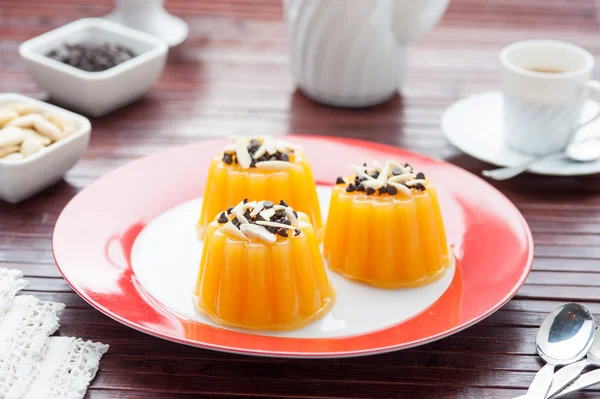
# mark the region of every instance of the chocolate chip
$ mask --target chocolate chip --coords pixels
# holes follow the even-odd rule
[[[419,183],[418,182],[415,186],[415,188],[419,191],[425,191],[426,189],[426,188],[423,184]]]
[[[254,219],[255,223],[257,221],[265,221],[265,220],[259,213]]]
[[[283,229],[278,230],[277,233],[279,235],[283,237],[288,237],[287,229],[281,228]]]
[[[266,228],[269,232],[274,234],[276,233],[278,229],[275,227],[271,226],[267,226]]]
[[[366,162],[362,164],[364,165],[362,166],[367,167],[367,163]]]
[[[389,195],[396,195],[397,193],[397,188],[393,186],[389,185],[386,190]]]
[[[298,214],[295,210],[293,211],[292,212],[297,219],[298,215]]]
[[[336,181],[336,185],[339,184],[345,184],[345,182],[343,178],[341,177],[337,177]]]
[[[251,219],[252,218],[250,214],[250,210],[248,208],[244,213],[244,217],[247,219]]]
[[[229,219],[225,214],[226,213],[222,212],[219,217],[217,221],[221,224],[226,223],[230,220]]]
[[[379,177],[379,173],[377,172],[375,172],[371,174],[371,178],[372,177],[376,179]]]
[[[301,230],[297,229],[295,229],[295,234],[293,235],[298,236],[301,232]]]
[[[231,165],[233,162],[232,155],[228,154],[224,154],[223,157],[223,162],[229,165]]]
[[[411,167],[412,168],[410,164],[409,163],[405,163],[405,165],[404,165],[406,168]]]
[[[229,207],[227,210],[227,214],[230,215],[232,211],[233,207]]]
[[[257,161],[255,159],[251,159],[251,162],[250,167],[251,167],[255,168],[256,166]]]
[[[286,219],[281,222],[284,224],[290,226],[292,224],[290,220],[288,219]]]
[[[402,169],[398,168],[394,168],[393,170],[392,168],[392,174],[395,175],[401,175],[402,173]]]
[[[346,192],[354,192],[356,190],[355,186],[351,183],[346,187]]]
[[[371,195],[375,193],[375,189],[371,188],[372,187],[367,187],[366,189],[366,193],[367,195]]]
[[[365,189],[364,185],[360,184],[356,187],[356,190],[360,192],[364,192],[365,190]]]
[[[286,213],[284,209],[280,209],[275,212],[274,216],[278,218],[284,218],[286,217]]]
[[[246,198],[243,200],[243,204],[249,203],[248,202],[248,198]]]
[[[83,43],[69,44],[63,44],[61,47],[46,54],[50,58],[88,72],[97,72],[109,69],[136,56],[130,49],[115,44],[107,43]]]
[[[425,177],[424,173],[420,172],[418,174],[417,172],[416,178],[419,179],[425,179]]]
[[[281,154],[280,159],[280,160],[285,162],[289,162],[289,156],[286,154]]]
[[[280,205],[281,205],[285,207],[286,207],[290,206],[283,200],[280,200],[279,206]]]
[[[260,142],[257,139],[253,138],[250,141],[250,145],[253,146],[257,147],[260,146]]]
[[[237,217],[235,217],[231,220],[232,224],[234,224],[235,225],[240,224],[240,223]]]
[[[386,193],[387,191],[386,192],[386,187],[381,187],[380,189],[379,187],[378,194],[378,195],[382,195]]]
[[[273,207],[274,206],[273,202],[269,201],[265,201],[263,202],[263,206],[265,209],[269,209]]]

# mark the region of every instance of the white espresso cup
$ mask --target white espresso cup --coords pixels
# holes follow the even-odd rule
[[[584,104],[591,91],[600,92],[600,82],[591,80],[591,73],[594,66],[594,58],[589,52],[577,46],[560,41],[542,40],[532,40],[514,43],[504,48],[500,54],[504,100],[504,127],[506,143],[511,147],[526,154],[537,155],[546,155],[563,151],[579,129],[600,117],[600,111],[590,119],[582,122],[581,115]]]

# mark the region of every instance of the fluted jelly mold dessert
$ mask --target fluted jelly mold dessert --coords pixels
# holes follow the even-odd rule
[[[307,214],[314,227],[318,240],[322,238],[323,225],[314,178],[308,161],[301,148],[275,138],[269,136],[255,138],[241,137],[235,139],[233,143],[228,145],[213,160],[210,165],[205,193],[201,213],[197,226],[199,239],[203,239],[206,227],[216,213],[246,198],[252,201],[267,199],[273,201],[283,198],[293,207],[299,211]]]
[[[410,165],[388,160],[384,165],[374,161],[371,167],[355,165],[349,165],[353,175],[338,178],[332,193],[324,241],[324,252],[331,269],[347,277],[385,288],[414,287],[430,283],[440,278],[452,262],[447,242],[436,190],[423,173],[415,173]]]
[[[200,268],[194,295],[196,308],[208,316],[217,323],[250,329],[290,330],[302,327],[322,317],[334,303],[334,291],[328,279],[314,230],[306,214],[295,211],[283,201],[276,205],[269,201],[242,201],[234,207],[218,214],[207,227]]]

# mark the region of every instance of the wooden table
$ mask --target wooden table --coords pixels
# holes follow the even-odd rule
[[[109,171],[136,158],[176,145],[240,132],[301,133],[355,137],[390,144],[446,160],[476,173],[488,166],[458,152],[443,137],[438,123],[443,110],[460,97],[499,87],[498,51],[509,42],[532,38],[552,38],[571,41],[600,56],[600,31],[593,0],[454,0],[440,25],[412,50],[409,78],[402,95],[379,107],[355,111],[334,109],[315,104],[295,91],[288,64],[281,0],[168,0],[168,9],[185,18],[191,27],[191,37],[179,48],[172,50],[164,76],[144,100],[93,121],[93,135],[89,151],[63,182],[16,206],[0,202],[0,267],[21,268],[31,283],[27,292],[43,299],[67,303],[59,334],[84,337],[112,345],[89,391],[88,398],[135,398],[266,397],[295,397],[509,398],[522,394],[541,365],[534,348],[536,329],[548,311],[567,301],[581,302],[600,315],[600,179],[595,177],[571,179],[528,175],[494,185],[509,197],[526,217],[534,236],[536,257],[532,273],[516,297],[491,317],[457,335],[417,349],[366,358],[320,361],[276,360],[238,356],[185,347],[133,331],[102,315],[79,298],[61,277],[51,257],[52,228],[62,208],[80,190]],[[111,0],[0,0],[0,92],[17,92],[45,99],[25,71],[17,50],[20,42],[79,18],[106,14],[112,7]],[[599,398],[599,388],[577,398]]]

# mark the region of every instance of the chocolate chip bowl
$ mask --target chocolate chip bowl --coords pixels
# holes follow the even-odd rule
[[[92,116],[101,116],[140,99],[161,76],[166,62],[168,47],[160,38],[98,18],[89,18],[76,21],[22,43],[19,50],[29,72],[36,83],[50,94],[53,100],[84,114]]]

